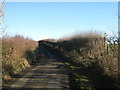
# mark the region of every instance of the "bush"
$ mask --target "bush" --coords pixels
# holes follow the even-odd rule
[[[16,35],[11,37],[12,36],[5,35],[7,36],[3,36],[2,41],[2,77],[3,81],[7,81],[17,73],[20,71],[30,67],[31,64],[35,61],[36,57],[35,50],[37,46],[37,42],[33,41],[32,39],[26,38],[20,35]]]
[[[113,52],[110,46],[113,46],[109,44],[108,44],[106,40],[106,37],[104,37],[100,34],[96,33],[89,33],[83,34],[83,33],[81,34],[73,35],[66,39],[65,38],[58,40],[57,44],[48,43],[40,44],[43,46],[47,48],[58,55],[66,59],[67,57],[67,62],[71,62],[74,65],[79,67],[83,66],[83,68],[87,68],[88,72],[84,72],[94,76],[91,78],[96,77],[95,83],[97,80],[104,79],[107,81],[105,82],[107,83],[103,85],[103,88],[106,85],[108,85],[107,82],[111,88],[113,86],[110,84],[114,83],[114,80],[111,79],[116,79],[117,79],[117,71],[118,67],[117,60],[117,51],[113,50],[116,52]],[[97,75],[100,78],[101,79],[97,79]],[[112,78],[108,80],[109,76]],[[101,85],[103,82],[103,80],[101,80]],[[92,71],[92,73],[90,72],[88,71]],[[114,86],[116,86],[117,85],[112,85]],[[95,75],[92,74],[96,73],[95,74]],[[99,82],[98,80],[97,84]],[[117,47],[117,45],[115,46]],[[117,50],[117,48],[115,49]],[[96,74],[100,74],[98,75]],[[106,78],[107,76],[108,78]],[[112,81],[109,81],[110,80]]]
[[[65,56],[68,56],[74,60],[78,62],[79,62],[84,59],[91,59],[96,60],[96,62],[105,72],[106,73],[111,76],[116,77],[117,77],[117,72],[118,66],[117,62],[118,56],[118,46],[117,44],[113,45],[115,44],[108,44],[105,38],[101,35],[97,33],[87,33],[86,34],[82,34],[72,35],[74,36],[70,37],[70,39],[65,41],[61,41],[59,47],[60,45],[60,48],[64,49],[65,54],[68,54]],[[115,49],[114,47],[112,46],[115,46]],[[114,50],[112,49],[114,48]]]

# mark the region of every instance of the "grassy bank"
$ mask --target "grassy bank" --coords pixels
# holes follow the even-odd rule
[[[71,72],[70,75],[72,85],[71,83],[72,88],[87,89],[106,88],[115,88],[117,84],[116,82],[117,80],[117,71],[118,67],[117,60],[117,50],[113,52],[109,46],[108,48],[107,42],[106,44],[105,38],[101,35],[97,33],[88,33],[86,34],[82,34],[74,35],[69,38],[65,39],[61,39],[56,43],[46,42],[48,43],[41,43],[42,47],[43,46],[64,59],[67,63],[65,64],[68,66],[68,70]]]
[[[33,41],[32,39],[26,38],[20,35],[16,35],[12,37],[8,35],[4,36],[3,35],[2,42],[2,75],[3,83],[6,82],[11,79],[14,75],[23,70],[25,70],[25,69],[30,67],[30,65],[34,63],[36,59],[36,54],[35,54],[36,52],[37,42]]]

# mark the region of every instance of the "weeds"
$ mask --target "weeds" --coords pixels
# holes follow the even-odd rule
[[[12,37],[7,35],[5,36],[3,36],[2,41],[2,77],[3,81],[7,81],[17,73],[20,71],[25,70],[23,69],[29,68],[32,63],[35,62],[36,59],[35,50],[37,46],[37,42],[34,41],[28,38],[26,38],[20,35],[16,35]]]
[[[101,35],[102,34],[94,33],[87,33],[85,34],[79,34],[71,36],[69,39],[65,40],[65,38],[58,40],[57,44],[54,44],[47,42],[43,44],[41,42],[41,45],[48,49],[57,55],[65,59],[68,63],[72,63],[73,64],[69,67],[71,70],[72,75],[71,77],[75,80],[72,80],[72,84],[74,82],[79,82],[79,83],[74,85],[75,87],[84,88],[87,87],[84,85],[90,85],[90,87],[92,90],[94,85],[94,88],[103,88],[108,87],[106,88],[112,87],[110,88],[116,87],[115,79],[117,82],[117,71],[118,67],[117,60],[117,43],[116,45],[107,43],[106,38]],[[81,77],[81,75],[86,77],[89,79],[82,78],[77,78],[77,74],[78,75]],[[116,50],[112,50],[111,47],[113,48],[113,46],[116,46]],[[85,84],[82,85],[80,83],[83,82],[83,84],[85,80]],[[77,72],[76,69],[74,67],[78,67]],[[86,82],[89,81],[91,82]],[[80,84],[80,86],[79,85],[78,84]],[[91,83],[93,84],[90,84]]]

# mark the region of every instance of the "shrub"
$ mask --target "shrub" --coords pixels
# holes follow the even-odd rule
[[[5,36],[3,36],[2,41],[2,70],[3,76],[2,74],[3,81],[7,81],[8,80],[13,76],[20,71],[30,67],[30,66],[35,60],[36,59],[35,50],[37,46],[37,42],[33,41],[32,39],[26,38],[20,35],[11,36],[7,35]]]
[[[106,83],[107,86],[107,83],[111,83],[112,80],[109,82],[110,79],[108,80],[108,79],[105,79],[105,78],[110,76],[111,78],[113,78],[113,79],[117,79],[117,70],[118,70],[117,58],[118,59],[117,56],[119,54],[117,53],[117,48],[116,48],[116,51],[111,49],[111,46],[114,46],[114,44],[109,44],[109,43],[107,43],[106,39],[107,40],[106,37],[104,37],[100,34],[99,33],[86,33],[86,34],[84,34],[82,33],[82,34],[77,34],[69,37],[69,38],[63,38],[63,39],[58,40],[57,44],[47,43],[46,44],[44,43],[44,44],[41,44],[43,46],[52,51],[51,51],[64,58],[67,58],[67,60],[68,62],[72,62],[72,64],[75,63],[75,65],[77,65],[77,66],[83,66],[85,68],[87,67],[87,69],[89,69],[92,66],[92,67],[95,67],[93,68],[94,70],[92,70],[90,69],[90,70],[88,70],[88,73],[89,73],[89,71],[91,70],[93,74],[92,75],[94,76],[100,76],[100,77],[103,77],[103,78],[101,78],[102,79],[104,78],[105,80],[108,80]],[[96,72],[98,72],[100,75],[97,75],[97,73]],[[96,75],[93,75],[94,73],[96,73]],[[117,44],[115,46],[118,47]],[[112,87],[111,84],[108,87],[110,86]],[[104,76],[105,73],[105,76]]]
[[[118,44],[108,44],[105,37],[104,38],[101,34],[95,33],[88,33],[84,34],[79,34],[71,36],[69,40],[63,41],[61,39],[59,47],[60,48],[64,49],[65,54],[69,54],[65,56],[68,56],[72,58],[72,59],[77,61],[78,62],[79,62],[85,58],[90,59],[96,60],[96,62],[107,74],[112,76],[117,77],[117,72],[118,66],[117,61],[118,57],[117,59],[118,51]],[[113,42],[115,41],[110,41]]]

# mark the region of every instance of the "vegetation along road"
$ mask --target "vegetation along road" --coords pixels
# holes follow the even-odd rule
[[[39,49],[39,55],[40,55],[37,61],[36,65],[35,65],[31,68],[30,68],[27,70],[26,70],[15,77],[14,77],[12,81],[10,81],[8,86],[2,89],[5,90],[12,90],[16,89],[23,90],[23,89],[27,90],[27,89],[31,90],[38,89],[38,90],[42,88],[50,89],[54,89],[52,88],[59,90],[69,90],[69,86],[68,73],[66,71],[65,67],[63,63],[59,61],[60,60],[46,50],[45,48],[41,47]]]

